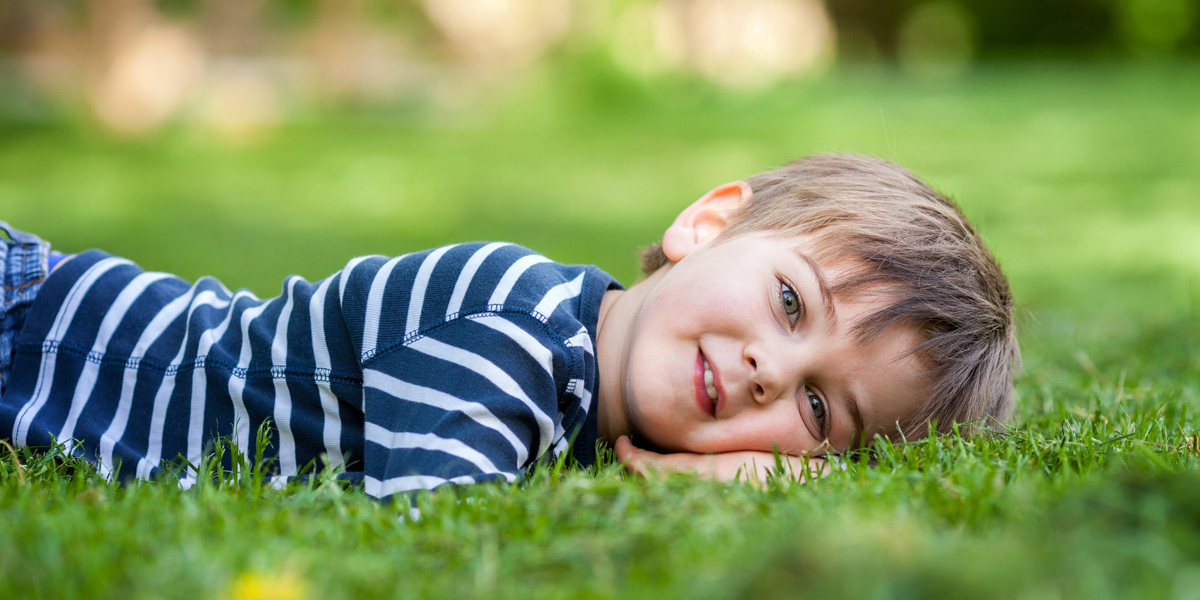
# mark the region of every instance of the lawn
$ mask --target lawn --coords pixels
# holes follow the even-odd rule
[[[65,252],[99,247],[190,278],[215,274],[230,285],[273,295],[286,274],[323,278],[358,253],[396,254],[453,241],[500,238],[528,245],[559,261],[596,263],[627,283],[636,278],[636,249],[658,236],[678,209],[713,186],[811,152],[854,151],[896,159],[957,200],[986,237],[1014,284],[1025,364],[1013,427],[1002,435],[876,446],[878,465],[861,464],[806,486],[777,482],[763,489],[677,477],[654,481],[627,477],[612,463],[588,470],[540,471],[519,487],[486,486],[421,498],[421,518],[319,479],[274,491],[247,477],[205,483],[186,493],[165,482],[113,487],[76,461],[0,449],[0,597],[354,598],[359,597],[939,597],[1196,597],[1200,592],[1200,174],[1200,68],[1189,66],[994,65],[950,81],[913,81],[882,70],[857,70],[753,95],[718,93],[681,82],[657,87],[564,72],[518,91],[450,108],[411,105],[330,111],[311,108],[258,143],[230,145],[184,124],[146,141],[115,141],[72,119],[0,123],[0,218],[44,236]]]

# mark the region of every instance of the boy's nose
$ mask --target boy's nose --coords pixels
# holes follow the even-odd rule
[[[761,352],[756,352],[748,348],[745,357],[750,371],[749,384],[750,394],[756,403],[763,404],[771,402],[779,398],[786,388],[785,375],[781,367],[781,361]]]

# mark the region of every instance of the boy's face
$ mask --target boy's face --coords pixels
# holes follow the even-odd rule
[[[878,308],[878,300],[833,301],[822,287],[827,280],[820,267],[805,257],[806,240],[761,234],[745,235],[713,245],[711,233],[724,228],[700,226],[701,233],[682,245],[664,236],[664,249],[675,264],[646,279],[615,300],[600,333],[602,431],[609,439],[628,432],[665,450],[707,453],[744,450],[779,451],[792,454],[844,451],[864,437],[893,432],[897,421],[918,408],[925,397],[925,387],[916,357],[901,358],[916,342],[913,330],[894,327],[867,344],[857,344],[850,329],[859,317]]]

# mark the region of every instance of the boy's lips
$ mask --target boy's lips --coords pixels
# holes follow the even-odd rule
[[[716,380],[716,371],[707,360],[702,351],[698,350],[693,377],[696,400],[702,411],[714,417],[719,413],[720,405],[720,392],[719,384]],[[711,381],[706,376],[706,371],[711,374]]]

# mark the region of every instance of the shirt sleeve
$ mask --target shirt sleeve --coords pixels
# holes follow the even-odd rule
[[[541,321],[524,313],[483,312],[445,322],[367,360],[363,365],[364,451],[364,477],[367,494],[378,497],[450,484],[468,484],[489,481],[514,482],[562,436],[555,371],[571,359]]]

